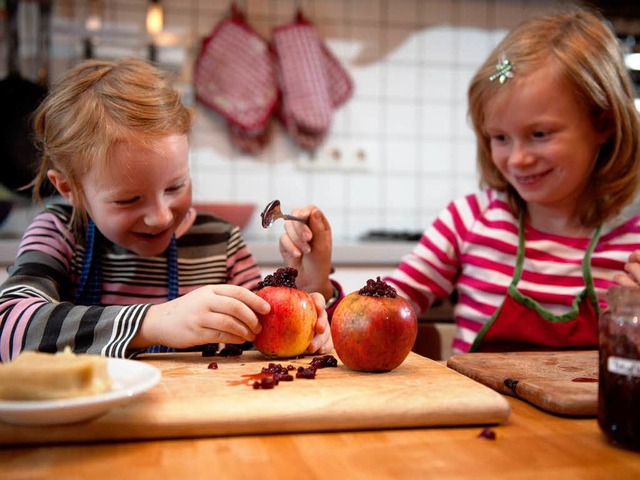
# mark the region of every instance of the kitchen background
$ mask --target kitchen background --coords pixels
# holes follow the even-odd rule
[[[542,0],[251,0],[236,2],[249,24],[268,41],[274,28],[292,22],[298,7],[316,26],[322,38],[352,78],[355,87],[352,97],[334,112],[329,133],[324,143],[312,153],[299,148],[278,122],[273,120],[270,141],[254,156],[240,151],[230,143],[224,121],[207,107],[196,102],[192,85],[193,66],[202,41],[230,11],[229,0],[163,0],[164,20],[162,31],[150,39],[145,24],[149,2],[145,0],[54,0],[53,8],[49,79],[53,79],[88,54],[101,58],[129,55],[148,57],[150,44],[156,45],[158,64],[174,73],[186,101],[196,109],[191,155],[195,201],[249,203],[256,206],[244,233],[247,240],[268,241],[277,239],[282,229],[261,229],[258,211],[272,199],[280,198],[284,210],[312,203],[321,207],[331,221],[336,243],[357,241],[373,231],[413,234],[428,225],[449,200],[477,189],[474,139],[466,117],[466,86],[475,69],[506,31],[528,16],[547,11],[569,2]],[[20,51],[22,75],[35,79],[38,23],[38,1],[21,1],[19,7]],[[33,213],[33,206],[17,207],[3,226],[6,235],[20,232]],[[6,53],[3,47],[0,75],[6,74]],[[3,24],[2,43],[6,45],[6,28]]]

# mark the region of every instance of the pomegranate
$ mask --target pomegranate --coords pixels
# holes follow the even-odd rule
[[[256,293],[271,305],[271,311],[266,315],[258,315],[263,329],[253,341],[254,346],[262,353],[270,357],[279,357],[284,358],[297,356],[305,352],[313,338],[317,319],[317,313],[315,304],[309,294],[297,288],[294,281],[298,273],[296,269],[287,267],[278,269],[273,275],[267,275],[260,285],[260,290]]]
[[[406,358],[410,352],[417,336],[417,317],[414,310],[408,301],[398,296],[396,290],[378,277],[376,281],[369,279],[365,287],[346,296],[337,306],[332,318],[331,331],[336,353],[344,364],[352,370],[372,372],[386,372],[397,368]]]

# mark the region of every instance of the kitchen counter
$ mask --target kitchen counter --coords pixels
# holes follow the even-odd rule
[[[290,479],[403,479],[430,478],[463,479],[530,478],[561,479],[608,478],[640,478],[640,455],[610,445],[598,428],[596,419],[561,417],[546,413],[518,399],[507,397],[512,413],[505,424],[489,427],[497,435],[494,440],[480,438],[481,426],[311,433],[232,436],[164,440],[6,448],[0,450],[3,478],[113,478],[124,479],[165,478],[203,479],[252,478],[285,480]]]
[[[332,255],[334,264],[352,266],[374,265],[381,266],[396,266],[403,256],[411,252],[416,242],[392,242],[380,241],[378,242],[334,242]],[[282,264],[277,242],[255,242],[247,241],[248,246],[259,264]]]

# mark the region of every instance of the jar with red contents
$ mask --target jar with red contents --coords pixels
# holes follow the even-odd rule
[[[616,445],[640,451],[640,288],[615,286],[609,289],[607,293],[608,307],[600,317],[599,360],[598,423],[605,435]]]

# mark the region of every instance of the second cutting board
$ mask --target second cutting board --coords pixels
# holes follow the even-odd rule
[[[597,412],[598,378],[598,351],[587,351],[517,352],[493,353],[468,353],[451,356],[447,363],[449,367],[499,392],[523,399],[545,410],[556,414],[578,416],[595,416]]]

